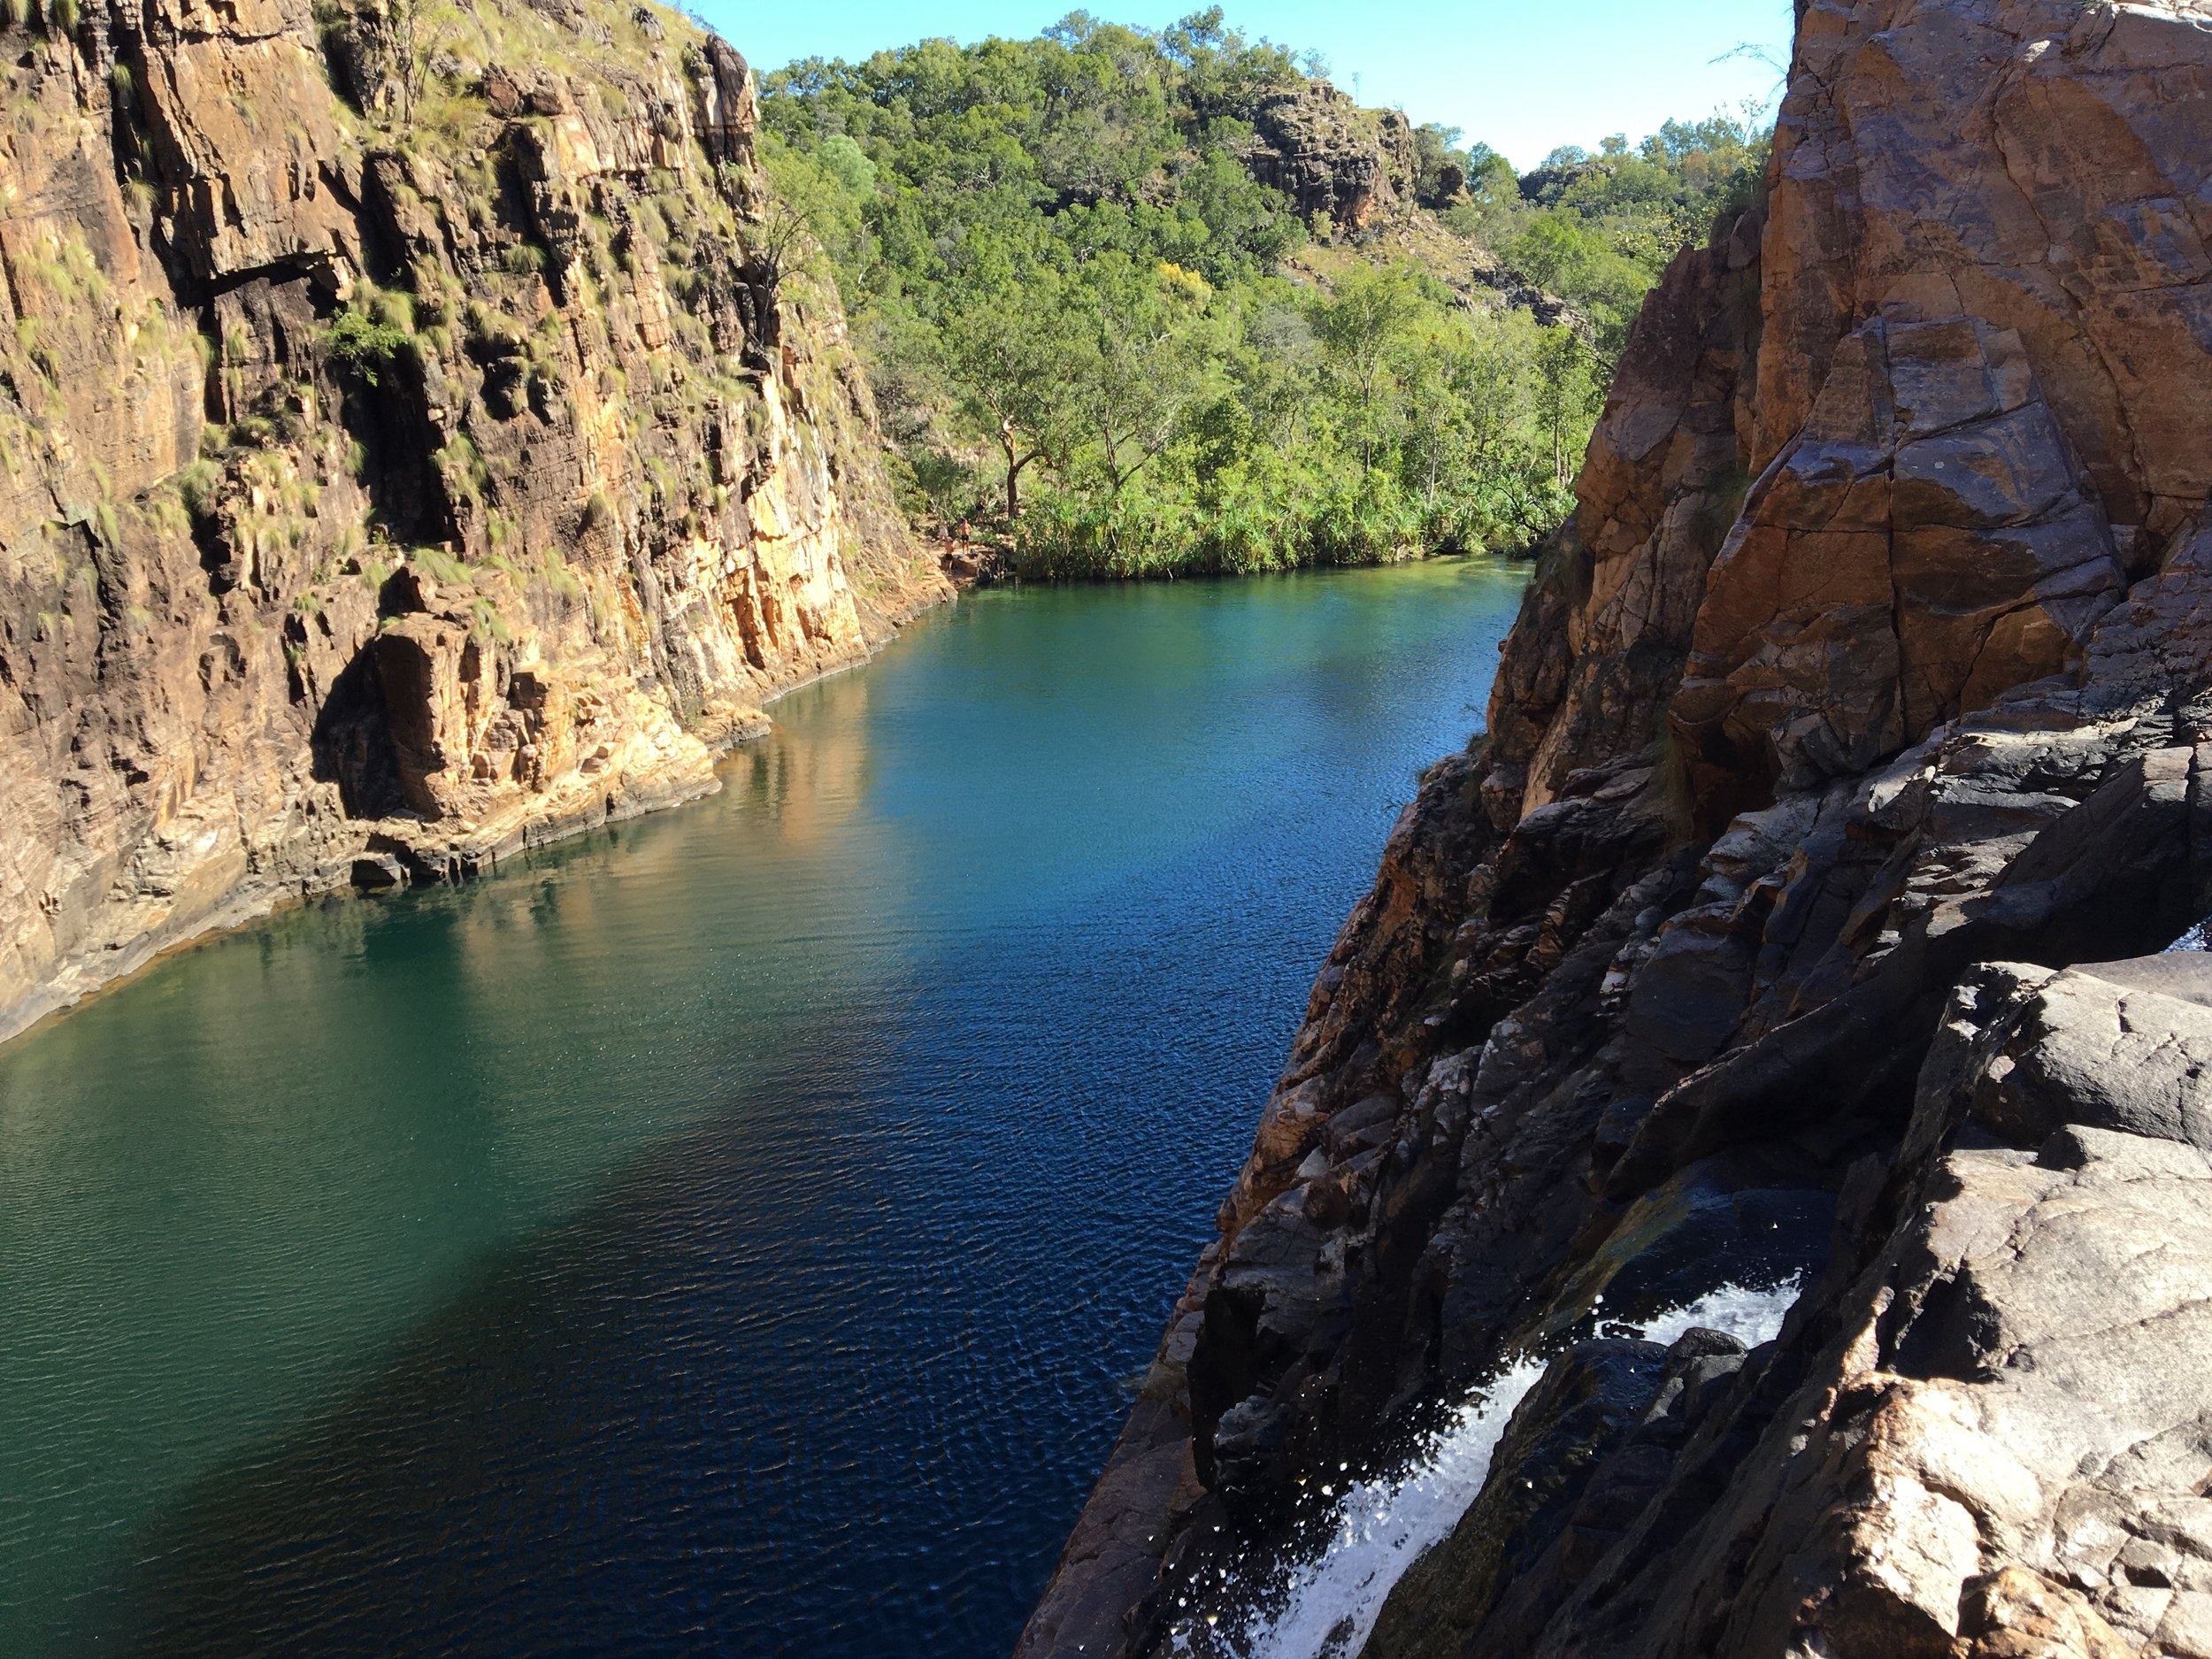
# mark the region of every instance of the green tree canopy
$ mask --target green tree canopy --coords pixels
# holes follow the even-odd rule
[[[929,41],[856,62],[807,60],[767,78],[762,147],[783,211],[781,263],[822,262],[855,320],[915,511],[946,521],[987,520],[1026,570],[1043,575],[1245,570],[1530,544],[1559,522],[1609,365],[1644,294],[1675,250],[1748,196],[1764,151],[1751,124],[1722,117],[1557,154],[1525,181],[1494,150],[1433,124],[1413,131],[1414,197],[1515,278],[1564,298],[1570,320],[1552,328],[1464,284],[1465,262],[1386,260],[1380,245],[1315,249],[1307,223],[1253,165],[1263,104],[1318,66],[1284,47],[1239,33],[1215,7],[1150,32],[1075,12],[1033,40]]]

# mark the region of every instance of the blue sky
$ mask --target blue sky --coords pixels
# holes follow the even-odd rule
[[[1525,169],[1561,143],[1591,147],[1611,132],[1640,136],[1671,116],[1695,119],[1772,91],[1776,73],[1754,60],[1712,61],[1746,42],[1785,58],[1791,29],[1790,0],[1254,0],[1227,6],[1229,20],[1250,34],[1321,51],[1339,83],[1370,104],[1402,106],[1415,121],[1440,120],[1499,149]],[[851,58],[936,35],[967,42],[995,35],[1032,36],[1071,9],[1064,0],[803,0],[764,6],[741,0],[693,0],[694,6],[763,69],[810,55]],[[1107,19],[1158,27],[1199,7],[1199,0],[1094,0],[1088,10]]]

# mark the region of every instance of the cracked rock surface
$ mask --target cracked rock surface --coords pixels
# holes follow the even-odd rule
[[[1543,1600],[1479,1599],[1440,1634],[1421,1569],[1399,1586],[1370,1654],[1829,1654],[1838,1655],[2198,1655],[2212,1573],[2212,1379],[2200,1362],[2212,1305],[2212,1163],[2177,1129],[2172,1070],[2160,1056],[2211,1038],[2212,962],[2198,955],[2068,970],[1990,964],[1972,971],[1951,1002],[1921,1078],[1906,1144],[1928,1154],[1894,1196],[1891,1233],[1861,1237],[1796,1308],[1780,1339],[1743,1359],[1655,1458],[1647,1428],[1615,1432],[1581,1479],[1598,1492],[1640,1480],[1629,1524],[1576,1549],[1571,1528],[1555,1529],[1523,1578],[1542,1572]],[[2088,1064],[2106,1078],[2106,1096],[2081,1113],[2103,1121],[2040,1124],[2024,1143],[2008,1090],[2024,1069],[2048,1084]],[[1515,1420],[1508,1446],[1562,1416],[1546,1399],[1591,1363],[1578,1348],[1561,1359]],[[1470,1518],[1496,1501],[1494,1479]]]
[[[457,878],[524,845],[710,789],[716,749],[762,726],[762,703],[795,683],[864,657],[904,617],[949,594],[891,503],[871,399],[833,295],[771,258],[751,71],[733,49],[659,8],[580,0],[489,0],[427,19],[380,4],[85,0],[0,32],[0,1038],[194,934],[321,888]]]
[[[2158,953],[2212,910],[2212,20],[2190,5],[2039,0],[1805,0],[1766,199],[1673,264],[1628,345],[1578,487],[1577,516],[1546,552],[1502,662],[1484,735],[1429,772],[1315,987],[1304,1023],[1101,1488],[1021,1641],[1023,1657],[1198,1652],[1243,1609],[1221,1583],[1277,1548],[1321,1471],[1381,1465],[1422,1416],[1529,1355],[1553,1361],[1448,1542],[1406,1577],[1368,1644],[1379,1655],[2208,1654],[2197,1509],[2212,1463],[2200,1377],[2208,976]],[[1778,1341],[1728,1357],[1624,1348],[1618,1331],[1720,1288],[1805,1286]]]

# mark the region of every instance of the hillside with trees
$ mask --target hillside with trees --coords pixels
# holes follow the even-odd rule
[[[1554,156],[1525,180],[1495,152],[1391,111],[1361,110],[1319,77],[1319,62],[1229,28],[1217,8],[1159,33],[1106,24],[1079,12],[1033,41],[927,42],[854,63],[808,60],[766,78],[763,122],[768,169],[824,278],[834,278],[870,365],[909,510],[926,523],[983,525],[1022,574],[1046,577],[1228,572],[1531,546],[1555,526],[1625,328],[1669,257],[1751,200],[1766,146],[1754,121],[1721,117]]]

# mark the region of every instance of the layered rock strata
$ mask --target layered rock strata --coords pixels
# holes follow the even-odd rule
[[[318,888],[463,874],[517,845],[705,789],[716,747],[761,726],[763,702],[798,680],[859,659],[944,586],[909,540],[879,469],[872,404],[832,292],[804,272],[753,157],[753,78],[737,53],[659,6],[488,0],[458,13],[404,4],[49,4],[7,29],[0,154],[0,1035],[204,928]]]
[[[2185,4],[2008,0],[1805,0],[1766,202],[1675,262],[1638,325],[1579,481],[1577,518],[1543,560],[1501,665],[1486,736],[1430,771],[1318,981],[1282,1079],[1110,1463],[1021,1643],[1024,1655],[1202,1652],[1245,1611],[1225,1585],[1273,1546],[1325,1471],[1383,1456],[1422,1412],[1531,1354],[1558,1356],[1450,1544],[1405,1580],[1367,1648],[1386,1655],[2207,1653],[2195,1509],[2212,1463],[2185,1362],[2199,1300],[2198,995],[2155,967],[2077,968],[2160,951],[2212,908],[2212,23]],[[1609,1333],[1727,1284],[1808,1286],[1777,1344],[1646,1351]]]

